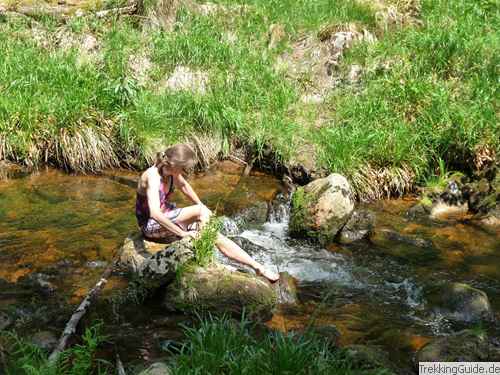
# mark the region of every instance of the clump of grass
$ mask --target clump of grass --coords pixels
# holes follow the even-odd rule
[[[28,341],[11,332],[6,333],[2,333],[1,337],[8,343],[9,353],[5,369],[6,375],[73,375],[108,374],[112,368],[110,364],[103,360],[97,358],[96,353],[99,346],[105,341],[105,337],[101,335],[101,324],[96,324],[86,329],[81,338],[82,342],[68,349],[61,353],[56,363],[52,364],[48,362],[48,354]]]
[[[203,267],[209,264],[213,261],[214,255],[215,243],[220,230],[222,229],[222,219],[213,216],[210,220],[200,233],[199,237],[193,240],[193,246],[195,255],[194,262],[197,265]]]
[[[351,368],[349,361],[341,351],[333,348],[326,342],[320,338],[312,335],[286,334],[278,332],[274,332],[258,337],[252,335],[252,325],[244,318],[239,322],[232,321],[226,317],[209,317],[201,320],[198,327],[185,327],[186,341],[176,356],[172,360],[172,369],[174,374],[191,374],[195,373],[212,374],[341,374],[381,374],[384,370],[364,370]]]

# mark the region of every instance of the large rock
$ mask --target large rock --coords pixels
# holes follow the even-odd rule
[[[471,330],[465,330],[455,334],[435,339],[430,342],[420,349],[416,356],[416,362],[464,362],[487,361],[500,361],[498,349],[493,347],[489,342],[485,334]]]
[[[315,180],[304,187],[297,189],[292,198],[292,205],[290,223],[290,234],[294,236],[303,237],[310,237],[317,238],[321,243],[332,242],[339,231],[346,223],[352,214],[354,207],[351,188],[346,178],[338,174],[332,174],[325,178]]]
[[[165,308],[188,311],[204,310],[219,313],[241,314],[244,310],[258,316],[269,318],[278,301],[278,294],[283,293],[279,285],[272,285],[266,280],[255,275],[233,270],[229,267],[224,266],[215,261],[203,268],[198,266],[192,261],[195,256],[195,251],[191,240],[185,239],[167,245],[158,244],[146,241],[138,234],[130,236],[125,240],[120,258],[121,264],[138,277],[147,288],[156,288],[166,286],[166,296],[164,300]]]
[[[434,313],[439,314],[453,321],[467,323],[473,323],[483,321],[490,321],[494,319],[494,315],[488,297],[485,292],[462,283],[445,283],[426,288],[425,293],[425,297]]]
[[[373,229],[375,221],[375,217],[373,213],[365,210],[355,210],[352,215],[346,224],[340,232],[339,236],[338,241],[343,244],[348,244],[362,239],[368,236],[371,230]]]
[[[180,280],[168,286],[163,305],[169,309],[195,312],[201,310],[222,314],[241,315],[244,311],[251,316],[258,317],[266,320],[272,318],[272,313],[278,302],[277,294],[273,286],[263,279],[241,272],[234,272],[219,264],[213,264],[204,268],[196,267],[182,273]]]

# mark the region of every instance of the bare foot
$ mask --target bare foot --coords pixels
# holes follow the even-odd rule
[[[271,271],[262,266],[260,267],[255,269],[257,275],[262,276],[269,280],[272,283],[274,283],[279,280],[280,276],[279,274]]]

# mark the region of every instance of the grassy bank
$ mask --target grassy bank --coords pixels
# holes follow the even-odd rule
[[[145,17],[129,17],[98,19],[91,14],[62,22],[50,17],[29,18],[0,15],[0,157],[31,165],[47,163],[77,171],[95,171],[118,165],[142,167],[160,147],[197,136],[215,152],[227,155],[235,143],[247,145],[253,156],[270,158],[287,165],[306,164],[320,170],[343,173],[350,178],[361,197],[376,198],[386,194],[403,193],[433,173],[441,158],[450,169],[469,171],[480,165],[481,156],[498,154],[497,87],[499,44],[494,2],[425,0],[409,9],[396,1],[375,3],[358,1],[271,1],[251,0],[242,5],[233,1],[219,1],[215,4],[191,3],[178,7],[171,32],[152,27]],[[375,41],[361,39],[352,45],[322,79],[337,83],[327,86],[312,73],[317,68],[305,58],[297,62],[304,40],[318,50],[330,43],[324,36],[328,30],[366,32],[377,37]],[[322,86],[321,101],[309,102],[303,98],[317,91]],[[348,76],[353,65],[360,65],[360,78],[352,81]],[[384,15],[389,14],[394,9],[401,19],[392,25]],[[147,0],[145,15],[151,14],[156,2]],[[298,62],[307,66],[297,73]]]

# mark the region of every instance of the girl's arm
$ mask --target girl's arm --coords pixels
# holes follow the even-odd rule
[[[148,175],[147,184],[147,194],[148,204],[150,212],[150,217],[155,220],[171,232],[181,237],[185,237],[189,235],[189,233],[183,230],[166,217],[161,211],[159,194],[158,192],[160,188],[161,180],[152,176]]]
[[[181,174],[177,174],[179,175],[174,175],[174,183],[177,188],[180,189],[183,194],[190,199],[193,203],[201,205],[203,205],[203,204],[195,192],[190,185],[184,178]]]
[[[176,177],[174,174],[174,184],[194,203],[201,206],[201,225],[204,226],[212,215],[212,211],[207,207],[201,201],[195,192],[190,185],[184,178],[180,173]]]

